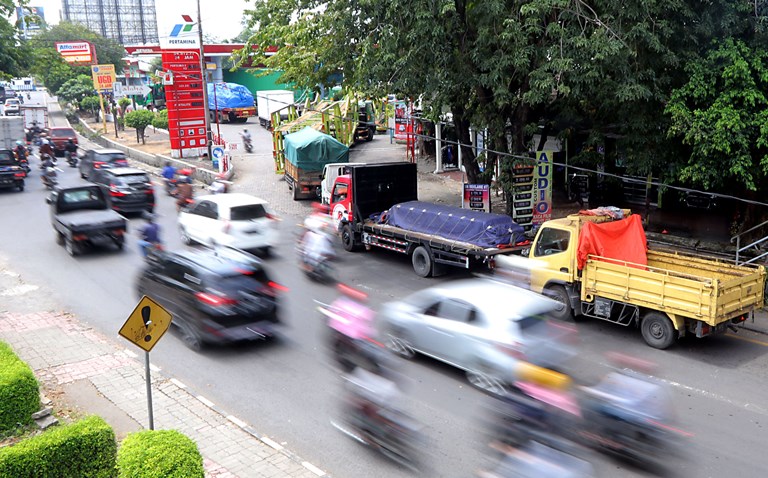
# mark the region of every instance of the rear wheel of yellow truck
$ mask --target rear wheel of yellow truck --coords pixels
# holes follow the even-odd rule
[[[670,319],[663,314],[656,312],[649,312],[643,318],[641,325],[641,333],[646,343],[652,347],[659,349],[665,349],[671,346],[675,341],[677,333]]]
[[[549,313],[554,318],[563,321],[570,321],[574,320],[573,312],[567,292],[563,286],[557,285],[549,285],[544,290],[544,295],[552,299],[558,303],[558,307]]]

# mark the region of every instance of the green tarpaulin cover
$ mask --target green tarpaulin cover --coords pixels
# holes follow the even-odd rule
[[[326,163],[349,162],[349,148],[330,136],[309,127],[305,128],[297,132],[286,135],[284,141],[284,151],[286,159],[300,169],[307,171],[321,171]]]

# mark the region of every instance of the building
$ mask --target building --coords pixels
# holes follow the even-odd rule
[[[28,39],[43,30],[41,28],[45,23],[45,19],[44,8],[38,6],[30,7],[16,7],[17,23],[22,30],[24,39]]]
[[[62,0],[62,18],[71,22],[84,24],[91,30],[105,37],[110,38],[123,45],[154,44],[159,42],[155,5],[155,0]]]

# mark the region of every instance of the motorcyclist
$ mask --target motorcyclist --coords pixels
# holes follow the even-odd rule
[[[248,153],[252,150],[252,140],[251,135],[247,128],[240,133],[244,146],[244,147]]]
[[[15,142],[15,147],[13,151],[15,157],[17,162],[21,162],[23,160],[27,159],[27,149],[25,145],[19,140]]]
[[[73,153],[77,154],[78,149],[78,145],[74,143],[75,142],[71,139],[70,138],[65,146],[65,150],[68,155]]]
[[[162,248],[162,242],[160,236],[160,226],[156,223],[154,214],[150,213],[146,213],[142,216],[146,219],[146,223],[139,231],[140,239],[137,241],[142,254],[146,258],[151,248],[155,248],[157,249]]]
[[[39,153],[42,160],[43,155],[48,155],[52,157],[54,156],[54,151],[48,139],[44,138],[43,137],[41,146],[39,148]]]
[[[302,264],[306,271],[312,271],[322,263],[335,257],[335,253],[330,235],[324,229],[309,229],[302,238],[300,245]]]
[[[170,161],[167,161],[164,166],[162,170],[161,174],[164,180],[166,186],[166,190],[172,195],[174,187],[173,182],[176,174],[176,170]]]
[[[208,190],[213,194],[223,194],[228,192],[230,182],[225,180],[225,177],[223,173],[217,175],[215,180],[209,185]]]
[[[190,177],[185,175],[180,175],[177,182],[176,190],[177,202],[176,200],[177,207],[177,211],[181,211],[181,209],[187,205],[189,201],[193,198],[193,188],[192,181]]]
[[[41,166],[44,172],[41,176],[41,179],[45,187],[50,187],[52,183],[55,179],[57,175],[56,169],[56,165],[50,155],[45,155],[41,157],[42,161],[42,165]]]
[[[382,347],[374,339],[375,331],[373,324],[374,312],[366,305],[367,294],[343,284],[339,284],[337,288],[341,294],[329,306],[327,315],[330,332],[330,344],[335,357],[343,369],[347,372],[352,371],[359,363],[364,350],[368,350],[368,346]]]

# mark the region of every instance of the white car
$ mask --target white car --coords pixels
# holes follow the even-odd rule
[[[20,115],[20,103],[18,99],[8,98],[4,104],[4,116],[15,115]]]
[[[525,289],[503,282],[479,278],[444,283],[415,293],[400,301],[385,304],[378,317],[390,350],[408,359],[418,352],[454,366],[465,371],[470,382],[477,387],[498,394],[516,380],[516,370],[520,360],[548,368],[562,370],[575,354],[575,329],[563,323],[548,320],[550,315],[558,306],[555,301]]]
[[[210,195],[198,197],[191,206],[183,210],[179,216],[179,226],[182,241],[186,244],[199,243],[213,247],[221,245],[248,251],[258,250],[263,256],[269,254],[277,239],[277,217],[271,210],[265,200],[247,194],[237,193]]]

